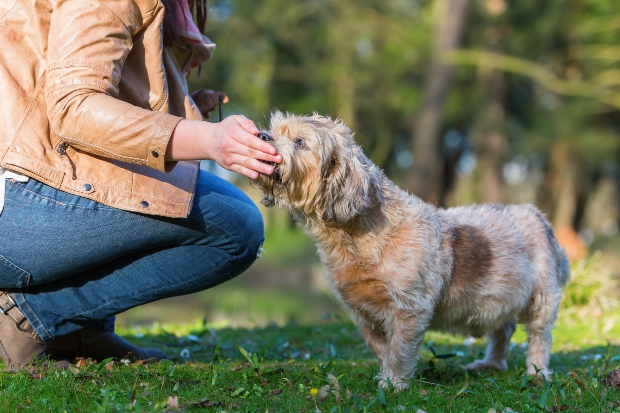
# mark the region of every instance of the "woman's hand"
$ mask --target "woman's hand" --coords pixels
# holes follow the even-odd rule
[[[256,136],[259,132],[253,121],[241,115],[232,115],[217,123],[183,120],[179,123],[174,131],[167,148],[166,160],[185,160],[212,159],[224,168],[244,175],[252,179],[256,179],[260,173],[273,174],[274,167],[267,163],[278,163],[282,161],[281,156],[277,154],[275,147],[263,141]]]
[[[219,96],[222,96],[222,102],[227,104],[229,100],[227,94],[221,91],[215,91],[207,89],[199,89],[190,94],[192,98],[198,107],[201,113],[206,119],[210,119],[210,112],[214,110],[218,106],[219,102]]]

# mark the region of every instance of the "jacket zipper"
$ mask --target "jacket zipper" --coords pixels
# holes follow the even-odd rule
[[[65,156],[66,156],[66,158],[69,162],[72,168],[72,179],[75,180],[77,179],[76,173],[76,169],[75,165],[68,155],[66,151],[68,144],[65,142],[60,142],[57,146],[55,150],[59,155],[61,159]]]

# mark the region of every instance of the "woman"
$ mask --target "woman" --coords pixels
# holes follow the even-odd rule
[[[0,103],[0,166],[5,190],[0,221],[0,353],[6,366],[13,370],[28,367],[35,357],[81,355],[88,357],[124,356],[129,352],[140,358],[162,358],[166,355],[158,350],[137,348],[111,332],[108,318],[129,308],[163,298],[200,291],[237,276],[253,263],[263,241],[263,221],[255,205],[238,188],[199,169],[196,159],[212,159],[225,168],[255,179],[259,173],[272,174],[274,162],[282,161],[272,146],[260,141],[255,123],[242,116],[230,116],[220,123],[207,123],[202,118],[214,107],[217,94],[205,90],[189,96],[185,76],[188,71],[209,59],[213,46],[192,23],[190,9],[205,13],[202,0],[190,8],[186,0],[56,0],[46,3],[11,0],[0,3],[0,38],[4,46],[0,59],[0,85],[4,93]]]

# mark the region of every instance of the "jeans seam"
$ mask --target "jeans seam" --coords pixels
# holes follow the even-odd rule
[[[65,203],[40,194],[29,189],[25,188],[19,188],[15,183],[10,180],[8,180],[13,187],[17,190],[27,192],[39,198],[47,200],[52,202],[58,205],[66,207],[82,209],[83,210],[114,210],[114,208],[105,206],[105,205],[90,207],[84,207],[73,204]]]
[[[16,265],[2,255],[0,255],[0,261],[4,267],[6,267],[15,272],[19,275],[21,284],[17,287],[20,288],[27,287],[30,283],[31,278],[31,274],[27,271]]]
[[[46,343],[54,337],[47,331],[42,323],[39,318],[26,301],[23,293],[12,292],[13,297],[18,307],[22,312],[28,321],[32,326],[40,338]]]

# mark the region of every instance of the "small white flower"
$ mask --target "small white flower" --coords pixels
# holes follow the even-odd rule
[[[455,355],[458,357],[464,357],[465,355],[466,354],[462,351],[456,351]]]
[[[525,341],[520,344],[520,348],[524,349],[528,347],[528,345],[527,341]]]
[[[180,357],[184,358],[185,359],[189,359],[190,355],[190,353],[189,349],[185,348],[180,351]]]
[[[464,341],[464,345],[468,347],[475,343],[476,339],[472,337],[467,337]]]
[[[310,358],[310,354],[309,353],[305,353],[304,355],[304,359],[307,360],[311,359]]]
[[[582,355],[580,358],[581,361],[585,361],[588,360],[589,356],[587,355]]]
[[[190,341],[197,342],[201,341],[199,340],[201,339],[197,336],[192,334],[188,334],[186,338]]]
[[[135,336],[136,338],[141,339],[145,336],[144,335],[143,333],[136,333]]]
[[[121,363],[127,366],[130,364],[130,360],[128,359],[121,359],[120,362]]]
[[[595,360],[599,360],[603,358],[603,355],[599,354],[597,354],[593,356],[594,361]]]

